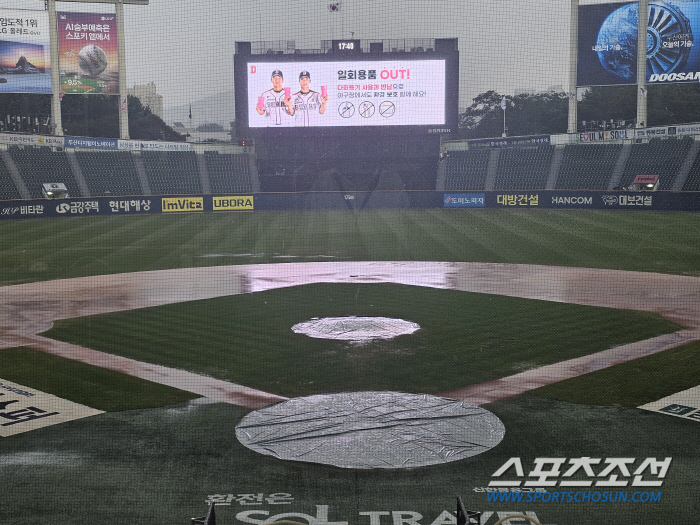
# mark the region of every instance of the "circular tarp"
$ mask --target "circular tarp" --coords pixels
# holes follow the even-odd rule
[[[364,317],[349,316],[345,317],[330,317],[313,319],[296,324],[291,328],[295,332],[315,338],[355,341],[369,341],[377,339],[390,339],[402,335],[411,334],[420,328],[418,324],[400,319],[381,317]]]
[[[504,437],[505,429],[498,417],[485,409],[462,402],[430,395],[374,391],[324,394],[292,399],[251,412],[243,418],[236,428],[236,436],[241,443],[254,451],[281,459],[325,464],[345,468],[369,469],[376,468],[407,468],[446,463],[477,455],[496,446]]]

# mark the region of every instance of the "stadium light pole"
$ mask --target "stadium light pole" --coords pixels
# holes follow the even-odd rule
[[[47,0],[47,7],[49,15],[50,56],[51,64],[51,79],[52,87],[51,110],[51,121],[54,128],[54,134],[58,136],[63,136],[63,132],[60,99],[60,84],[58,44],[57,18],[56,13],[55,0]]]
[[[122,101],[127,99],[126,76],[123,4],[149,5],[149,0],[60,0],[70,2],[93,3],[107,3],[115,5],[115,15],[117,26],[118,51],[119,103],[119,126],[121,139],[129,139],[128,126],[128,111],[121,111]],[[57,19],[55,7],[55,0],[46,0],[49,13],[52,71],[52,120],[55,126],[55,134],[63,136],[60,102],[60,84],[59,67]]]
[[[637,119],[635,127],[640,128],[648,125],[647,118],[647,106],[646,69],[647,34],[648,18],[648,0],[639,0],[637,59]]]
[[[570,25],[570,44],[569,85],[569,89],[568,120],[567,133],[572,134],[577,132],[577,78],[578,22],[579,0],[571,0]]]
[[[123,0],[118,0],[115,5],[117,29],[118,41],[118,64],[119,86],[119,117],[120,139],[126,140],[129,139],[128,110],[128,105],[124,107],[122,101],[127,102],[126,74],[125,53],[124,30],[124,23]]]

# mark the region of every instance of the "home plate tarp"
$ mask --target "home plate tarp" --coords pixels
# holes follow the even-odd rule
[[[480,454],[496,446],[504,438],[505,428],[499,418],[485,409],[450,399],[428,395],[381,391],[335,393],[296,398],[269,406],[250,413],[243,418],[236,428],[236,436],[243,445],[257,452],[281,459],[325,464],[345,468],[368,469],[381,468],[385,469],[410,468],[451,462]]]

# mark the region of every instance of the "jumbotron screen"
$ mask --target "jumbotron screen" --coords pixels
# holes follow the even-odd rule
[[[245,58],[245,80],[241,81],[242,63],[236,69],[237,120],[242,119],[248,130],[299,128],[343,128],[354,127],[411,128],[420,127],[431,133],[448,133],[456,131],[456,86],[448,85],[456,75],[450,68],[457,68],[457,62],[444,57],[416,58],[415,53],[398,59],[384,55],[370,59],[359,56],[344,60],[321,59],[309,60],[308,56],[294,60],[260,60],[258,56],[235,57],[241,61]]]

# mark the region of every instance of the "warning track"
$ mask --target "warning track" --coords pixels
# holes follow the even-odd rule
[[[140,272],[58,280],[0,287],[0,349],[23,346],[117,371],[222,401],[254,409],[286,398],[217,379],[125,358],[53,340],[37,335],[49,329],[55,320],[112,312],[317,283],[393,283],[586,305],[655,312],[686,327],[678,332],[610,349],[590,355],[531,370],[504,378],[447,392],[442,395],[478,405],[513,396],[541,386],[672,348],[700,338],[700,278],[651,273],[584,268],[488,263],[411,262],[323,262],[225,266]]]

